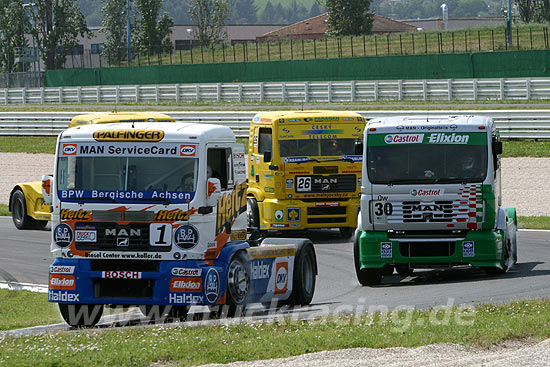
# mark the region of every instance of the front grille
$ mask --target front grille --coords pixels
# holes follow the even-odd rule
[[[427,257],[450,256],[454,255],[455,249],[455,241],[443,241],[441,242],[399,242],[399,248],[401,256],[408,257]]]
[[[109,222],[82,222],[76,223],[75,227],[81,225],[95,228],[96,232],[96,242],[76,242],[76,249],[85,251],[104,250],[129,251],[148,251],[163,252],[170,251],[170,246],[156,247],[150,246],[150,236],[149,231],[150,227],[150,223],[144,223],[136,222],[125,225]]]
[[[345,215],[346,213],[346,207],[344,206],[336,207],[332,207],[326,206],[328,207],[308,207],[307,210],[307,214],[310,215]]]
[[[154,280],[148,279],[96,279],[94,282],[94,293],[96,298],[141,299],[152,299],[154,287]]]
[[[92,211],[92,219],[95,221],[122,221],[122,211],[111,211],[99,210],[96,210]]]
[[[91,271],[128,271],[151,272],[157,272],[159,268],[159,260],[149,260],[145,261],[137,260],[126,260],[122,261],[118,260],[91,260]]]
[[[124,220],[128,222],[137,222],[141,221],[146,222],[150,222],[154,221],[155,212],[151,211],[126,211],[124,214]]]
[[[390,239],[409,238],[465,238],[467,230],[397,230],[395,231],[388,231],[388,235]]]
[[[405,201],[402,206],[403,212],[403,223],[422,222],[453,222],[453,201],[435,201],[432,205],[432,203],[427,204],[419,201]]]
[[[348,174],[346,175],[334,175],[324,176],[320,175],[302,176],[296,176],[295,183],[295,189],[297,194],[304,193],[318,193],[341,192],[356,192],[356,184],[357,180],[355,174]]]
[[[307,222],[311,224],[317,224],[324,223],[328,224],[335,223],[345,223],[347,218],[343,217],[326,217],[318,218],[320,217],[315,217],[313,218],[307,218]]]

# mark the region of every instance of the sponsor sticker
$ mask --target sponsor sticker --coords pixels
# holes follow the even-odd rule
[[[301,219],[301,209],[299,208],[287,208],[287,220],[291,222],[299,222]]]
[[[180,156],[193,157],[197,156],[196,155],[196,145],[180,145],[180,150],[179,148],[180,153]]]
[[[282,222],[284,219],[284,215],[283,210],[276,210],[275,213],[275,221],[280,222]]]
[[[384,140],[386,144],[408,144],[421,143],[423,142],[424,134],[389,134],[384,137]]]
[[[463,257],[474,257],[474,241],[463,241],[462,243],[463,253]]]
[[[450,134],[446,133],[431,133],[427,141],[432,144],[468,144],[469,139],[469,135],[465,134],[458,134],[454,133]]]
[[[381,258],[392,258],[392,243],[390,242],[382,242],[380,243],[381,251]]]
[[[142,278],[142,274],[141,272],[131,271],[103,271],[102,274],[102,278],[109,279],[140,279]]]
[[[217,300],[220,290],[220,277],[218,272],[215,268],[210,268],[207,273],[205,278],[206,286],[205,291],[205,295],[209,303],[213,303]]]
[[[62,275],[52,274],[51,276],[50,274],[49,288],[51,289],[70,290],[74,290],[76,286],[75,281],[75,279],[73,275]]]
[[[50,274],[73,274],[75,269],[75,266],[57,265],[51,265],[49,270]]]
[[[281,262],[276,264],[276,270],[275,289],[274,293],[277,294],[283,294],[287,291],[288,285],[288,262]]]
[[[174,243],[179,247],[183,249],[189,249],[193,247],[198,243],[199,239],[199,234],[196,228],[192,225],[180,225],[176,230],[174,234]]]
[[[69,220],[73,219],[80,220],[87,220],[91,218],[91,211],[84,210],[80,209],[75,211],[74,210],[66,209],[62,209],[60,213],[60,219],[65,220]]]
[[[199,275],[199,277],[175,277],[171,279],[170,284],[170,292],[200,292],[202,289],[202,279]]]
[[[184,294],[170,293],[169,294],[169,299],[168,299],[170,304],[203,304],[204,302],[204,297],[200,295],[190,294],[182,293]]]
[[[62,155],[66,156],[70,156],[78,154],[77,153],[77,144],[63,144],[62,149]]]
[[[56,291],[50,290],[48,293],[48,300],[52,302],[79,302],[79,294],[70,293],[66,291]]]
[[[297,157],[284,157],[283,162],[286,163],[295,163],[307,161],[309,158],[306,156],[301,156]]]
[[[57,246],[62,247],[67,247],[72,243],[73,239],[73,233],[72,229],[69,225],[64,223],[60,223],[54,228],[53,233],[53,239]]]
[[[291,179],[286,179],[286,189],[292,189],[294,187],[294,183],[293,179],[289,178]]]
[[[198,268],[180,268],[176,267],[171,269],[171,274],[175,276],[182,277],[197,277],[201,276],[202,272],[202,269]]]
[[[314,206],[319,207],[338,207],[340,206],[340,202],[318,202],[314,204],[316,205]]]
[[[230,237],[232,241],[243,240],[247,239],[246,238],[246,230],[235,230],[231,232]]]
[[[96,141],[131,141],[133,142],[138,141],[157,142],[163,139],[164,135],[164,131],[158,130],[148,130],[133,129],[129,130],[101,130],[94,132],[93,136]]]
[[[97,241],[97,234],[96,227],[92,225],[79,225],[75,226],[75,241],[78,242],[90,242],[92,243]]]
[[[251,264],[250,268],[251,272],[251,278],[254,280],[267,279],[269,278],[271,273],[270,270],[270,264],[266,263],[263,261],[252,261]]]
[[[410,194],[414,197],[419,197],[438,196],[442,196],[444,193],[444,189],[440,188],[436,188],[438,189],[411,189]]]

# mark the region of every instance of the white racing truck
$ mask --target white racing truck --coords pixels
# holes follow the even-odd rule
[[[411,275],[414,268],[441,268],[459,265],[471,265],[483,268],[490,274],[504,273],[517,262],[516,232],[517,224],[515,208],[501,206],[500,155],[502,151],[502,142],[491,118],[471,116],[444,116],[424,118],[393,117],[370,120],[365,129],[360,214],[354,245],[354,255],[357,278],[362,285],[379,284],[383,275],[392,274],[394,267],[400,275]]]
[[[309,305],[313,296],[317,271],[316,257],[312,243],[305,239],[266,239],[261,243],[246,240],[246,172],[243,147],[228,127],[212,125],[169,123],[118,123],[82,126],[65,130],[58,137],[54,176],[43,177],[43,195],[52,210],[52,235],[51,252],[55,259],[50,268],[49,283],[49,301],[58,303],[63,318],[70,326],[93,326],[99,321],[104,306],[123,306],[138,305],[147,316],[185,317],[191,305],[205,305],[225,309],[228,314],[234,314],[250,303],[275,301],[293,305]]]

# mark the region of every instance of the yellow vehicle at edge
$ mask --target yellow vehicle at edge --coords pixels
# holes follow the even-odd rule
[[[15,226],[19,229],[41,229],[45,227],[47,223],[51,218],[50,207],[44,203],[42,192],[42,182],[36,180],[35,182],[19,183],[15,185],[10,194],[9,206]],[[128,122],[176,122],[173,118],[168,115],[157,112],[99,112],[89,114],[77,115],[72,118],[68,127],[73,127],[88,124],[98,124]]]
[[[248,173],[248,226],[252,236],[262,237],[267,230],[298,230],[314,228],[339,228],[343,237],[350,237],[356,228],[361,184],[362,136],[366,120],[358,113],[342,111],[278,111],[258,113],[253,119],[250,130]]]

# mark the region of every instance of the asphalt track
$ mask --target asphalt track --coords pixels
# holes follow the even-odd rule
[[[518,264],[509,272],[501,276],[489,277],[481,270],[467,267],[447,270],[415,270],[412,276],[406,278],[396,274],[384,277],[381,285],[374,287],[362,287],[357,281],[354,270],[352,244],[341,240],[337,231],[327,230],[319,230],[308,233],[315,245],[319,270],[314,298],[311,306],[296,310],[289,310],[284,314],[290,316],[294,313],[299,313],[300,319],[328,313],[361,313],[366,311],[387,310],[391,311],[397,308],[412,308],[423,309],[436,306],[447,306],[470,305],[481,303],[498,303],[516,299],[527,299],[541,297],[550,297],[550,232],[538,231],[519,231],[518,236]],[[22,231],[15,229],[10,217],[0,217],[0,282],[16,283],[47,284],[48,274],[48,267],[52,260],[49,253],[50,230]],[[267,312],[258,311],[255,317],[262,318]],[[190,313],[200,313],[201,309],[194,307]],[[61,330],[68,327],[60,325]]]

